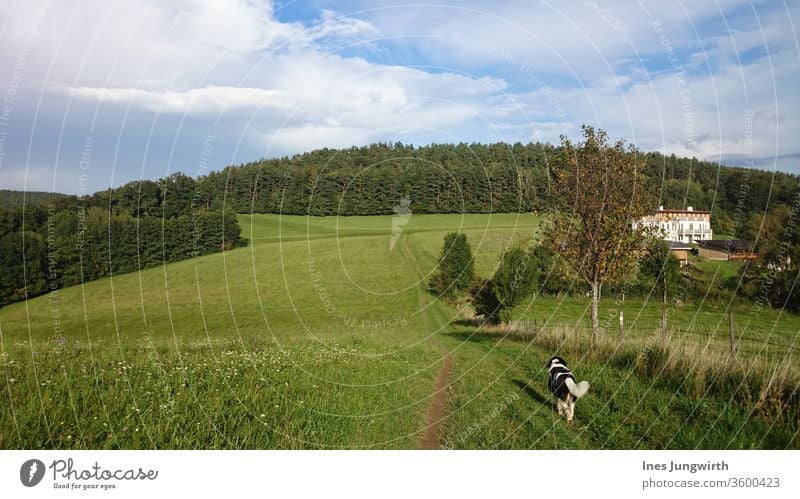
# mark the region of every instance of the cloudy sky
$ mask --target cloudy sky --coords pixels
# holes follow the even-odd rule
[[[5,0],[0,7],[0,188],[69,192],[94,191],[141,178],[159,178],[180,170],[193,176],[229,165],[325,147],[343,147],[381,141],[423,144],[434,142],[558,141],[560,134],[577,137],[582,123],[598,126],[644,149],[746,166],[800,173],[800,44],[800,2],[719,0],[707,2],[619,1],[469,1],[410,4],[397,1],[329,1],[207,0],[193,1],[95,0],[69,1]]]

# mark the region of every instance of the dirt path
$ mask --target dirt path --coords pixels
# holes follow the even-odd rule
[[[439,345],[435,347],[441,350],[444,356],[444,361],[437,378],[434,387],[431,402],[426,415],[426,428],[419,445],[419,449],[428,450],[440,448],[443,431],[443,425],[446,415],[449,383],[454,362],[454,358]],[[418,305],[426,336],[433,338],[438,329],[434,330],[429,313],[433,310],[430,303],[432,299],[427,294],[424,281],[420,281],[417,286],[417,293]],[[420,276],[424,275],[423,271],[416,256],[406,243],[406,238],[402,238],[401,242],[405,257]],[[434,345],[439,342],[435,340]]]
[[[445,358],[437,379],[431,403],[428,410],[426,418],[426,429],[420,444],[419,448],[425,450],[431,450],[440,448],[441,444],[442,428],[446,413],[448,390],[453,361],[452,357],[448,354]]]

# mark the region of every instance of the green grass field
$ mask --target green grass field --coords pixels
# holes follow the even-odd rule
[[[658,303],[646,300],[606,296],[602,310],[610,337],[617,334],[617,311],[624,310],[630,355],[613,353],[607,358],[587,353],[568,341],[554,344],[537,340],[536,330],[565,330],[588,337],[588,300],[577,297],[535,297],[516,311],[515,319],[530,335],[489,331],[465,321],[456,309],[431,296],[426,290],[445,232],[465,231],[475,252],[477,273],[488,277],[504,245],[531,238],[538,220],[530,214],[494,215],[413,215],[393,245],[392,217],[317,218],[267,215],[240,216],[248,247],[88,283],[0,309],[0,448],[417,448],[428,426],[426,417],[446,355],[454,359],[440,446],[453,448],[798,448],[798,420],[765,410],[756,393],[751,400],[723,390],[705,391],[695,383],[681,383],[672,376],[648,376],[627,360],[657,335]],[[780,362],[797,367],[800,317],[755,308],[737,301],[731,308],[737,325],[740,361],[762,371]],[[701,303],[679,305],[669,312],[672,342],[718,355],[727,351],[727,306]],[[593,382],[589,395],[578,403],[574,428],[557,419],[546,391],[545,360],[556,352],[568,356],[578,377]]]

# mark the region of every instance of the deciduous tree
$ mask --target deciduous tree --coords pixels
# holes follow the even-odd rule
[[[545,241],[571,265],[578,276],[587,282],[591,289],[591,319],[593,340],[597,339],[600,333],[598,310],[603,284],[607,282],[620,282],[634,267],[648,229],[632,224],[651,211],[650,198],[645,190],[643,173],[644,163],[643,158],[634,147],[621,141],[609,145],[606,132],[583,125],[584,140],[577,144],[562,135],[560,151],[553,160],[554,182],[554,193],[559,204],[550,224]]]

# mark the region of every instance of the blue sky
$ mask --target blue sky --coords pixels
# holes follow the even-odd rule
[[[151,0],[51,2],[23,0],[2,2],[0,15],[0,188],[69,192],[94,191],[142,178],[159,178],[179,170],[194,176],[213,168],[325,147],[343,147],[381,141],[423,144],[434,142],[557,141],[562,133],[576,138],[583,122],[607,129],[611,137],[633,141],[639,148],[746,166],[800,173],[800,93],[800,59],[798,3],[719,0],[712,2],[518,1],[409,3],[386,1],[303,2],[247,0],[158,2]]]

